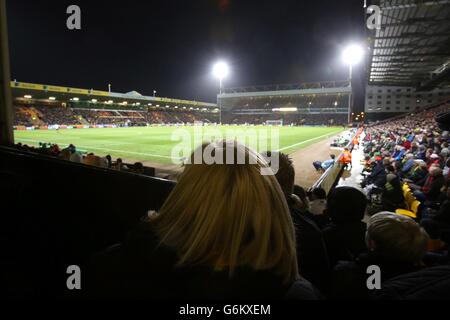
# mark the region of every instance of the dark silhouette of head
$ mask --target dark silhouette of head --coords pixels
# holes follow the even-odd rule
[[[327,199],[327,212],[334,223],[344,223],[360,221],[363,219],[367,205],[367,200],[365,195],[357,189],[352,187],[343,186],[332,189],[329,193]]]

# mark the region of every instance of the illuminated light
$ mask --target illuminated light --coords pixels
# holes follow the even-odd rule
[[[74,101],[79,101],[79,98],[78,97],[74,97],[73,100]]]
[[[336,100],[334,103],[334,106],[337,106],[338,104],[338,102]]]
[[[140,106],[140,103],[138,102],[137,101],[136,106]]]
[[[152,106],[152,103],[148,103],[148,106]]]
[[[122,102],[123,105],[127,105],[128,103],[129,102],[126,101]]]
[[[93,103],[97,103],[97,99],[92,99],[91,102]]]
[[[49,97],[49,100],[54,101],[57,99],[54,97]]]
[[[360,62],[362,59],[364,55],[364,51],[359,45],[353,44],[351,45],[350,45],[343,51],[342,55],[342,59],[345,64],[350,65],[354,65]]]
[[[229,68],[227,64],[225,62],[221,61],[219,62],[217,62],[213,67],[213,71],[212,71],[214,76],[219,79],[223,79],[228,76],[229,72]]]
[[[160,107],[159,103],[158,105],[157,103],[156,107]]]
[[[169,106],[167,105],[164,107],[169,108]]]
[[[113,102],[114,101],[110,100],[106,103],[111,104],[113,104]]]
[[[287,107],[283,108],[273,108],[272,111],[277,112],[293,112],[298,111],[298,108],[294,107]]]
[[[178,106],[173,107],[176,109],[178,109]]]
[[[31,95],[24,95],[24,98],[29,99],[33,98],[32,97]]]

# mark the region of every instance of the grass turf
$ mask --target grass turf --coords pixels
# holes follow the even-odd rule
[[[257,133],[258,144],[265,140],[266,145],[258,146],[258,151],[264,148],[277,149],[286,153],[290,153],[343,131],[343,127],[264,127],[260,126],[250,127],[226,126],[216,127],[197,127],[188,126],[184,127],[141,127],[119,128],[67,129],[57,131],[53,130],[15,131],[15,142],[37,146],[40,142],[55,143],[63,147],[71,143],[75,145],[79,151],[90,152],[103,156],[109,154],[114,158],[119,158],[162,163],[172,163],[172,151],[175,146],[180,144],[180,141],[172,141],[173,134],[182,132],[191,136],[191,149],[199,145],[199,140],[193,142],[194,130],[202,130],[207,133],[209,129],[219,129],[224,138],[229,130],[239,130],[247,135],[252,131]],[[278,130],[279,138],[278,146],[271,142],[271,130]],[[178,129],[184,131],[174,131]]]

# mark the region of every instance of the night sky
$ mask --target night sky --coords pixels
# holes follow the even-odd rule
[[[215,102],[218,84],[211,74],[211,65],[219,58],[228,61],[231,67],[231,75],[225,82],[226,87],[328,80],[339,80],[348,78],[348,68],[341,63],[340,55],[343,47],[350,42],[363,40],[365,34],[363,0],[257,0],[199,0],[123,1],[117,2],[92,0],[88,1],[70,0],[47,1],[33,0],[7,0],[12,80],[107,90],[107,84],[111,82],[113,91],[124,92],[135,90],[146,95],[152,95],[153,89],[157,90],[157,96]],[[74,31],[66,29],[66,8],[72,4],[80,5],[82,14],[82,30]],[[363,67],[358,67],[354,75],[357,93],[360,97],[364,80]]]

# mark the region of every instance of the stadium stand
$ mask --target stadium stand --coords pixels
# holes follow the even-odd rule
[[[362,140],[360,151],[368,155],[364,170],[369,172],[367,184],[378,184],[381,191],[380,213],[365,220],[366,196],[352,187],[336,187],[328,194],[317,189],[309,193],[299,186],[293,186],[294,171],[287,155],[281,155],[280,169],[276,176],[284,196],[277,201],[286,202],[295,227],[296,257],[300,272],[309,282],[289,282],[289,286],[269,285],[274,274],[259,274],[241,268],[232,281],[222,272],[203,276],[206,269],[183,265],[175,277],[165,270],[175,264],[174,255],[178,248],[168,244],[151,255],[134,251],[139,247],[151,249],[159,238],[152,222],[139,222],[152,208],[162,215],[179,201],[182,208],[198,200],[201,207],[210,205],[201,201],[202,189],[220,193],[228,207],[234,203],[229,193],[216,188],[221,179],[211,179],[211,174],[219,174],[221,165],[204,168],[212,173],[188,171],[189,177],[176,183],[115,170],[59,160],[55,157],[67,154],[54,145],[32,150],[27,147],[1,148],[2,188],[12,200],[16,214],[9,217],[10,232],[4,235],[13,246],[5,249],[8,261],[1,271],[11,279],[3,289],[5,293],[18,296],[59,295],[73,299],[60,282],[66,265],[79,264],[87,271],[86,293],[90,297],[182,298],[187,294],[192,297],[218,299],[230,297],[286,297],[298,299],[316,299],[319,294],[309,283],[320,290],[320,295],[331,299],[393,299],[421,296],[424,289],[433,298],[443,298],[432,293],[417,274],[424,274],[431,282],[440,281],[440,290],[448,290],[448,280],[445,274],[449,263],[448,249],[450,226],[448,205],[450,200],[448,132],[442,131],[434,120],[442,111],[448,111],[448,104],[421,113],[358,130]],[[407,209],[401,204],[393,205],[391,193],[395,191],[394,179],[401,181],[400,186],[419,177],[410,188],[421,202],[414,218],[396,209]],[[34,247],[47,262],[40,270],[44,280],[14,282],[22,273],[21,265],[37,257],[33,253],[21,254],[32,239],[41,239]],[[373,264],[380,265],[387,274],[383,273],[383,290],[373,293],[366,288],[366,267]],[[255,284],[263,279],[268,287],[254,292]],[[184,193],[183,188],[191,189],[197,178],[199,191]],[[261,211],[253,200],[251,211]],[[186,212],[186,218],[195,219],[194,212]],[[376,204],[376,197],[370,197],[369,206]],[[180,191],[168,195],[177,184]],[[358,207],[354,201],[360,194],[361,200]],[[95,202],[86,202],[94,193]],[[371,240],[366,243],[366,230]],[[412,167],[409,155],[414,154]],[[215,243],[206,241],[208,248]],[[118,158],[115,165],[121,166]],[[240,288],[238,293],[233,286]]]
[[[261,169],[267,169],[269,155],[232,144],[233,158],[253,159],[255,164],[186,164],[176,182],[147,176],[141,162],[131,165],[110,157],[99,157],[92,153],[80,154],[74,144],[62,149],[56,144],[43,144],[36,148],[21,144],[0,146],[0,192],[8,204],[2,219],[4,229],[0,236],[0,293],[11,298],[82,298],[225,299],[383,299],[448,299],[450,291],[450,199],[449,102],[444,102],[431,108],[349,130],[351,136],[332,143],[345,149],[309,191],[294,183],[296,173],[288,155],[278,152],[281,160],[276,175],[261,175]],[[123,106],[99,109],[31,104],[14,106],[15,126],[85,125],[108,124],[120,125],[169,124],[217,121],[217,113],[158,107],[128,109]],[[348,113],[350,106],[328,113],[315,110],[308,106],[292,115],[281,115],[241,103],[250,99],[230,88],[221,97],[230,99],[225,107],[226,121],[258,124],[271,120],[283,120],[283,123],[337,125]],[[412,74],[415,81],[438,66],[448,54],[438,52],[430,70],[422,56],[433,55],[426,47],[423,53],[373,53],[371,64],[376,66],[378,57],[395,57],[389,64],[405,60],[407,75],[398,76],[395,70],[373,72],[369,79],[383,85],[387,79],[405,85]],[[326,108],[332,106],[341,89],[348,95],[350,85],[282,88],[278,91],[300,90],[286,95],[290,100],[294,95],[302,105],[309,104],[309,97],[301,90],[333,91],[332,95],[314,101]],[[396,15],[409,17],[406,23],[429,23],[428,19],[419,19],[410,12],[424,13],[437,2],[404,6],[395,1],[382,10],[394,10]],[[346,167],[357,168],[352,152],[363,154],[362,186],[335,186]],[[67,266],[81,266],[83,273],[82,291],[69,291],[66,285]],[[372,291],[368,284],[368,269],[374,265],[381,269],[380,289]],[[232,142],[216,142],[200,146],[199,152],[209,147],[215,155],[228,155],[223,149]],[[380,47],[386,35],[376,31],[377,42],[372,50],[392,50]],[[402,34],[401,19],[390,25],[386,14],[382,21]],[[448,34],[432,40],[437,47],[448,39]],[[402,51],[409,46],[396,40],[394,45]],[[417,37],[411,29],[402,36]],[[419,83],[427,88],[435,79]],[[331,122],[325,123],[328,114],[335,116]],[[419,38],[433,36],[424,32]],[[124,95],[140,97],[137,92]],[[449,11],[431,10],[437,14]],[[278,101],[269,109],[280,106]]]
[[[402,215],[406,215],[420,221],[424,220],[428,229],[432,223],[439,225],[439,237],[448,237],[447,233],[450,229],[448,213],[438,214],[447,198],[446,192],[449,182],[449,142],[448,131],[442,131],[435,120],[440,114],[450,111],[450,104],[445,103],[441,106],[378,125],[374,125],[367,129],[364,145],[364,151],[366,155],[365,167],[366,177],[362,184],[370,199],[383,210],[394,211]]]
[[[288,85],[278,85],[232,88],[226,88],[218,97],[218,103],[221,107],[223,122],[235,124],[252,124],[261,125],[270,120],[281,120],[284,125],[313,125],[340,126],[348,123],[349,108],[348,103],[349,85],[348,81],[326,81],[322,82],[307,83]]]
[[[14,126],[31,126],[66,125],[95,125],[142,126],[156,124],[192,124],[196,122],[213,123],[218,121],[216,114],[209,112],[202,112],[178,110],[174,110],[168,111],[163,109],[155,110],[138,110],[79,108],[75,108],[56,106],[32,105],[16,105],[14,109]]]

